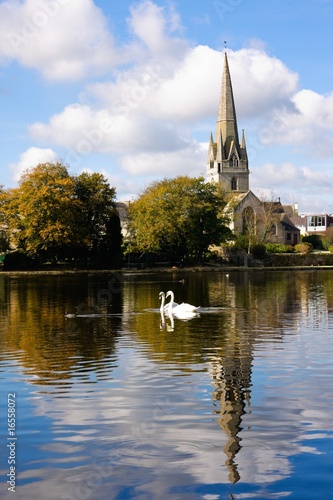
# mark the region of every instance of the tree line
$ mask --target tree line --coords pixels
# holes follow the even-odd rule
[[[121,236],[119,217],[115,205],[115,190],[101,174],[85,172],[76,176],[70,175],[66,166],[59,163],[45,163],[25,172],[21,177],[18,187],[6,190],[2,188],[0,197],[2,226],[6,229],[2,231],[2,245],[15,249],[23,256],[37,264],[42,264],[48,261],[55,263],[62,261],[79,261],[95,265],[109,263],[115,266],[120,258]]]
[[[142,255],[154,255],[174,263],[179,262],[197,263],[202,261],[211,245],[219,245],[233,237],[228,225],[228,220],[223,213],[225,202],[219,187],[205,182],[203,177],[197,178],[182,176],[151,183],[134,201],[129,204],[125,238],[123,238],[119,216],[116,205],[116,188],[111,186],[102,174],[85,172],[78,175],[70,175],[68,167],[59,162],[40,164],[22,174],[17,187],[8,189],[0,185],[0,253],[8,252],[6,259],[15,253],[40,265],[46,262],[56,263],[62,261],[74,262],[99,267],[121,267],[125,253],[130,253],[138,258]]]

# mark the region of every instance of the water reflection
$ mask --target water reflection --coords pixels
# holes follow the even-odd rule
[[[320,478],[321,494],[329,496],[328,464],[332,462],[332,365],[333,344],[332,337],[333,285],[330,272],[315,271],[304,273],[230,273],[228,278],[222,273],[188,274],[182,282],[177,275],[144,276],[120,275],[29,276],[20,277],[0,276],[0,388],[14,387],[19,391],[24,412],[19,421],[24,449],[21,456],[21,498],[101,498],[130,498],[141,494],[143,498],[204,498],[204,494],[226,499],[229,493],[236,498],[275,498],[292,494],[299,498],[307,498],[307,486],[299,484],[305,468]],[[177,301],[203,304],[200,312],[190,319],[160,314],[158,293],[173,288]],[[95,487],[88,486],[93,463],[104,472]],[[65,319],[63,311],[76,309],[85,317]],[[86,490],[77,490],[81,483]]]

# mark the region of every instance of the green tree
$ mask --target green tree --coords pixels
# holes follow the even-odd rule
[[[5,207],[7,198],[7,194],[5,190],[3,185],[0,185],[0,253],[6,252],[9,248],[9,238],[7,228],[8,230],[7,216],[6,218]]]
[[[0,253],[3,253],[8,251],[10,247],[9,237],[7,231],[3,229],[1,229],[0,232]]]
[[[84,172],[75,178],[75,193],[77,198],[80,202],[82,207],[78,224],[81,234],[81,238],[85,243],[87,255],[93,262],[102,264],[119,265],[120,261],[120,251],[122,240],[120,222],[115,203],[116,190],[110,186],[106,178],[101,174]]]
[[[205,183],[204,178],[192,178],[185,176],[181,176],[174,179],[167,179],[152,183],[135,202],[130,205],[129,213],[130,221],[129,226],[132,239],[132,246],[136,247],[138,251],[161,252],[167,253],[172,261],[183,257],[192,258],[197,262],[201,261],[203,255],[210,245],[218,245],[232,237],[232,233],[227,226],[228,220],[221,214],[225,203],[217,185]]]
[[[311,243],[314,249],[318,250],[322,250],[323,248],[323,246],[322,235],[316,234],[309,234],[302,237],[302,242],[304,242]]]
[[[322,237],[322,244],[325,250],[329,250],[332,246],[333,242],[333,227],[328,227]]]

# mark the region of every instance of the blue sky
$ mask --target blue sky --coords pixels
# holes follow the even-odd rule
[[[225,39],[234,91],[239,130],[244,128],[250,162],[250,188],[260,197],[267,199],[280,197],[284,204],[298,203],[300,212],[333,212],[333,29],[333,0],[266,1],[262,0],[163,1],[49,0],[0,0],[0,104],[1,183],[8,187],[16,185],[23,171],[45,161],[64,161],[73,174],[85,170],[102,172],[116,188],[118,200],[134,199],[152,181],[181,174],[195,176],[204,174],[210,133],[215,133]]]

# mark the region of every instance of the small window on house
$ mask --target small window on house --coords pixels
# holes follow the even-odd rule
[[[221,172],[221,164],[219,161],[217,165],[218,165],[218,172]]]
[[[287,241],[291,241],[292,237],[291,239],[291,233],[287,233],[286,238]]]
[[[308,216],[307,219],[308,227],[325,227],[326,223],[326,216],[324,215],[322,216]]]

